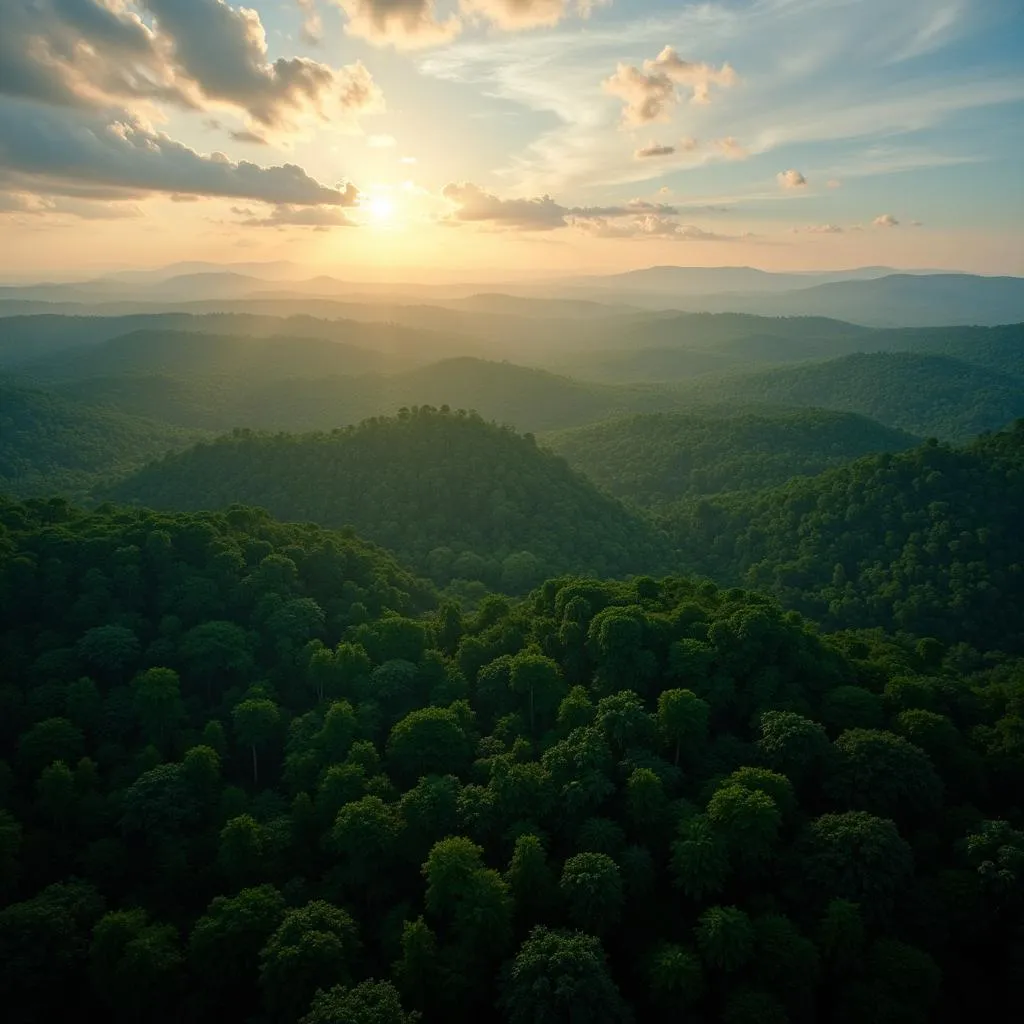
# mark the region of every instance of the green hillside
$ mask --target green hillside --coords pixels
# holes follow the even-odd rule
[[[918,439],[855,414],[813,410],[756,415],[716,416],[689,414],[663,414],[608,421],[544,436],[544,441],[572,465],[613,494],[646,505],[732,490],[754,490],[777,485],[793,476],[815,474],[828,467],[874,452],[897,451],[911,447]]]
[[[388,557],[353,537],[277,522],[241,506],[222,514],[172,515],[107,507],[85,514],[57,501],[15,505],[0,499],[0,752],[0,987],[9,1024],[65,1020],[301,1024],[633,1024],[647,1022],[954,1024],[1002,1019],[1020,992],[1024,755],[1021,734],[1022,661],[970,671],[938,646],[870,633],[827,637],[762,596],[683,578],[613,582],[574,577],[551,579],[520,604],[493,598],[473,616],[433,599]]]
[[[517,593],[534,585],[547,573],[567,570],[617,574],[662,568],[668,552],[659,535],[646,523],[570,469],[562,459],[538,448],[533,440],[469,415],[422,407],[390,419],[377,419],[328,434],[274,435],[238,432],[154,463],[104,492],[109,498],[162,508],[188,509],[219,508],[235,502],[258,505],[287,520],[310,520],[329,527],[352,525],[369,538],[393,550],[441,583],[456,577],[482,581]]]
[[[834,360],[766,370],[756,373],[703,379],[698,383],[679,386],[679,393],[697,402],[734,403],[739,406],[756,403],[790,406],[810,406],[860,413],[884,424],[922,436],[934,436],[950,440],[966,440],[986,430],[999,429],[1024,413],[1024,379],[976,366],[946,356],[891,352],[852,355]]]
[[[688,559],[716,578],[762,588],[832,628],[876,626],[971,643],[980,650],[1002,646],[1024,653],[1024,530],[1024,423],[1021,419],[1010,430],[984,437],[963,448],[931,443],[901,454],[873,455],[812,478],[796,478],[778,489],[687,505],[669,516]]]
[[[74,401],[62,396],[0,380],[0,492],[23,497],[57,493],[80,495],[97,483],[137,468],[168,451],[186,447],[202,435],[199,431],[178,429],[165,424]]]
[[[175,357],[160,363],[160,372],[89,377],[57,385],[61,392],[81,401],[106,404],[132,414],[146,414],[177,425],[219,430],[247,427],[254,429],[298,431],[325,430],[351,425],[373,416],[392,414],[397,408],[424,404],[476,410],[483,416],[528,432],[570,427],[632,412],[678,409],[684,402],[671,388],[648,385],[610,386],[579,381],[539,369],[469,358],[452,359],[402,372],[351,375],[313,374],[301,360],[290,360],[285,349],[273,355],[282,365],[263,366],[240,359],[235,373],[204,374],[192,372]]]

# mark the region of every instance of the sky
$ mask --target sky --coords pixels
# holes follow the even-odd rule
[[[248,263],[283,259],[351,280],[516,277],[612,272],[650,265],[755,266],[770,270],[838,269],[870,265],[1024,275],[1024,4],[1017,0],[721,0],[693,4],[655,0],[249,0],[249,5],[200,0],[3,0],[0,16],[0,278],[58,279],[187,260]]]

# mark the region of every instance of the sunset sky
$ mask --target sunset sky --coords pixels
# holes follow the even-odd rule
[[[652,265],[751,265],[771,269],[840,268],[871,264],[1024,274],[1024,5],[1018,0],[723,0],[693,4],[643,0],[250,0],[248,6],[201,0],[3,0],[0,29],[0,273],[5,279],[59,277],[182,260],[252,261],[289,259],[348,278],[597,272]]]

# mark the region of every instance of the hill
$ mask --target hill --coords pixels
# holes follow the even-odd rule
[[[641,410],[678,409],[683,401],[671,388],[648,385],[604,385],[579,381],[543,370],[469,358],[453,359],[393,374],[310,375],[302,362],[288,360],[289,345],[282,345],[271,351],[272,359],[247,361],[243,358],[245,341],[230,347],[239,352],[236,373],[205,376],[179,370],[183,362],[176,349],[165,364],[179,372],[82,378],[57,385],[60,391],[81,401],[106,404],[131,414],[144,414],[179,425],[222,430],[243,426],[255,429],[301,431],[334,429],[407,406],[423,404],[478,410],[484,417],[527,431],[559,429]],[[107,360],[89,362],[98,369],[107,367]],[[194,346],[203,352],[201,340]]]
[[[920,327],[956,325],[997,325],[1024,321],[1024,277],[987,277],[963,274],[941,274],[919,275],[893,274],[872,280],[830,282],[779,294],[748,296],[719,295],[702,297],[689,307],[715,312],[729,311],[782,316],[824,316],[876,327]]]
[[[814,410],[736,416],[681,414],[645,415],[610,421],[547,435],[542,439],[572,465],[616,496],[647,505],[733,490],[756,490],[782,483],[793,476],[815,474],[828,467],[869,453],[904,450],[918,442],[913,436],[855,414]]]
[[[873,633],[828,637],[763,596],[691,579],[550,579],[524,603],[491,597],[476,615],[442,605],[382,553],[352,536],[276,522],[244,506],[219,514],[169,515],[108,507],[85,514],[60,502],[0,503],[0,751],[4,755],[0,812],[0,981],[8,1024],[72,1020],[384,1024],[770,1022],[937,1024],[1001,1020],[1019,994],[1022,827],[1021,661],[975,671],[937,645]]]
[[[78,402],[59,395],[0,380],[0,492],[22,497],[45,494],[81,495],[94,485],[137,468],[168,451],[183,448],[194,442],[202,432],[177,429],[165,424]]]
[[[1024,593],[1024,426],[1024,419],[1007,431],[986,436],[961,449],[933,442],[901,454],[872,455],[815,477],[794,479],[778,489],[688,505],[671,515],[677,538],[694,562],[717,579],[727,579],[764,589],[831,628],[880,626],[939,638],[949,643],[963,640],[982,650],[999,647],[1024,653],[1024,626],[1020,614]]]
[[[462,577],[519,592],[537,584],[547,572],[568,570],[618,574],[653,570],[664,565],[669,554],[661,537],[645,522],[571,470],[562,459],[537,447],[533,439],[483,421],[480,417],[420,407],[391,419],[378,419],[328,434],[270,435],[238,432],[147,466],[105,492],[105,497],[162,508],[212,509],[238,502],[265,507],[281,519],[313,521],[328,527],[352,525],[369,538],[393,550],[439,582]]]
[[[812,406],[860,413],[891,427],[917,434],[963,441],[986,430],[999,429],[1024,413],[1024,379],[944,356],[893,352],[856,354],[834,360],[771,369],[755,373],[702,379],[699,383],[678,385],[679,393],[696,402],[744,405],[755,403],[785,406]]]

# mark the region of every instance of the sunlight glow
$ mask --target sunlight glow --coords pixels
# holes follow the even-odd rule
[[[387,222],[392,218],[394,211],[393,203],[388,198],[381,196],[376,196],[371,199],[367,205],[367,209],[374,220],[380,222]]]

